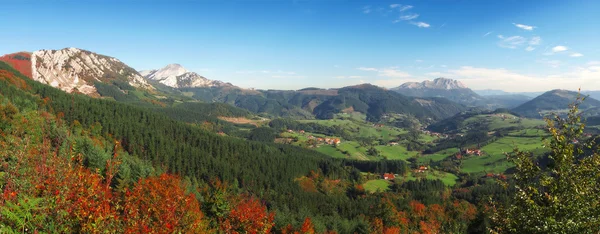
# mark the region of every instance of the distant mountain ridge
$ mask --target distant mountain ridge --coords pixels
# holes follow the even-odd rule
[[[155,81],[167,86],[174,88],[182,88],[205,87],[215,87],[234,86],[231,84],[216,80],[210,80],[194,72],[189,71],[179,64],[170,64],[165,67],[160,69],[152,70],[148,70],[140,71],[140,74],[145,78],[149,80]]]
[[[546,92],[539,96],[511,110],[512,111],[526,117],[535,118],[540,118],[552,112],[559,112],[566,109],[568,105],[574,102],[578,96],[578,92],[557,89]],[[587,112],[591,115],[596,115],[598,111],[593,110],[600,108],[600,101],[589,97],[580,105],[580,109],[584,114]]]

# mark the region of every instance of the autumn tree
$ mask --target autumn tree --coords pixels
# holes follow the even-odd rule
[[[150,177],[139,181],[132,190],[126,193],[124,209],[126,213],[123,218],[125,219],[126,232],[131,233],[201,233],[206,232],[205,228],[206,226],[202,219],[203,215],[200,210],[200,206],[193,194],[186,194],[181,181],[178,177],[170,175],[164,174],[158,177]]]
[[[257,199],[249,196],[243,196],[231,210],[225,220],[221,224],[221,230],[226,233],[252,233],[256,234],[265,233],[270,233],[270,232],[274,225],[275,212],[268,212],[266,206]]]

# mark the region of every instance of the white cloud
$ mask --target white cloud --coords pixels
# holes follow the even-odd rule
[[[501,35],[497,36],[501,39],[502,39],[498,44],[500,47],[514,49],[526,43],[527,40],[523,37],[521,36],[517,36],[505,37]]]
[[[414,8],[413,7],[412,5],[406,5],[402,6],[399,10],[401,12]]]
[[[447,68],[447,65],[441,65],[442,68]]]
[[[481,37],[486,37],[492,33],[494,32],[492,31],[486,33]]]
[[[600,65],[600,61],[589,61],[587,64],[587,65],[592,66],[596,65]]]
[[[378,68],[360,67],[359,66],[358,70],[364,71],[368,71],[377,72],[378,76],[385,77],[400,78],[411,77],[411,75],[410,74],[403,71],[399,70],[395,67],[376,69]]]
[[[413,6],[411,5],[393,4],[392,5],[391,3],[390,8],[395,9],[397,8],[400,12],[402,12],[413,8]]]
[[[529,44],[532,45],[538,45],[540,44],[542,39],[540,38],[542,37],[536,36],[532,37],[529,41]]]
[[[398,18],[401,20],[411,20],[415,19],[419,17],[419,14],[410,14],[406,15],[403,15]]]
[[[424,61],[420,59],[418,59],[416,60],[414,61],[419,63],[424,62]]]
[[[412,24],[420,28],[429,28],[431,25],[427,23],[423,22],[409,22]]]
[[[568,49],[567,47],[563,46],[556,46],[552,48],[552,50],[554,53],[559,52],[567,51]]]
[[[575,90],[585,85],[586,89],[600,89],[600,79],[596,79],[600,76],[600,66],[593,66],[576,68],[569,72],[545,76],[537,76],[517,73],[506,69],[480,68],[468,66],[464,66],[458,69],[445,72],[429,73],[427,75],[435,77],[443,76],[449,78],[458,79],[464,83],[472,89],[488,89],[492,87],[506,91],[519,92],[544,91],[560,88],[563,89]]]
[[[535,27],[536,26],[531,26],[522,24],[518,24],[514,23],[512,24],[519,28],[529,31],[532,31]]]
[[[372,12],[371,6],[365,6],[362,8],[362,12],[365,14],[368,14]]]
[[[411,75],[405,72],[392,68],[387,68],[389,69],[384,69],[377,71],[379,72],[379,76],[388,77],[403,78],[407,77],[411,77]]]
[[[529,51],[531,51],[535,50],[535,47],[529,46],[524,50]]]
[[[504,36],[500,34],[496,36],[500,39],[504,39]]]
[[[364,67],[361,67],[357,68],[358,70],[365,71],[375,71],[379,70],[375,68]]]
[[[583,54],[579,53],[573,53],[569,55],[571,56],[569,57],[580,57],[585,56]]]

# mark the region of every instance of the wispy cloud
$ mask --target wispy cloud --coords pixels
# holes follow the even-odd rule
[[[541,37],[537,36],[533,36],[529,41],[529,46],[526,47],[525,50],[530,52],[531,51],[535,50],[536,48],[535,46],[541,45],[540,44],[542,40]]]
[[[573,53],[569,55],[571,56],[569,57],[580,57],[585,56],[583,54],[579,53]]]
[[[523,45],[528,41],[523,37],[521,36],[517,36],[505,37],[501,35],[498,36],[501,40],[498,44],[499,47],[514,49]]]
[[[401,12],[406,11],[413,8],[413,6],[411,5],[405,5],[401,7],[400,7],[399,11]]]
[[[411,5],[394,4],[393,4],[392,5],[391,3],[390,8],[394,9],[398,9],[398,11],[402,12],[413,8],[413,6]]]
[[[600,61],[589,61],[587,64],[587,65],[592,66],[596,65],[600,65]]]
[[[359,69],[357,70],[366,71],[376,71],[379,69],[367,67],[360,67],[356,69]]]
[[[372,10],[371,6],[364,6],[362,9],[362,13],[367,14],[371,13],[372,11]]]
[[[397,14],[397,18],[391,21],[394,23],[398,23],[406,20],[408,24],[414,25],[420,28],[428,28],[432,26],[428,23],[424,22],[419,22],[411,21],[420,17],[420,14],[417,13],[407,12],[415,7],[411,5],[391,4],[389,6],[372,8],[371,6],[366,6],[362,8],[362,13],[367,14],[372,13],[374,9],[383,16],[387,16],[391,14]],[[445,26],[444,23],[441,27]]]
[[[424,61],[420,59],[418,59],[416,60],[414,61],[419,63],[424,62]]]
[[[536,36],[535,36],[531,38],[529,42],[530,45],[538,45],[540,44],[542,39],[540,38],[542,37]]]
[[[481,37],[486,37],[492,33],[494,32],[492,31],[486,33]]]
[[[410,24],[414,25],[420,28],[429,28],[431,25],[427,23],[423,22],[410,22]]]
[[[415,19],[419,17],[419,14],[410,14],[406,15],[403,15],[398,18],[401,20],[411,20]]]
[[[515,26],[524,30],[531,31],[535,28],[537,27],[528,25],[514,23],[512,24],[515,25]]]
[[[385,77],[399,78],[412,77],[409,73],[399,70],[395,67],[383,68],[380,69],[376,68],[363,67],[359,67],[358,70],[365,71],[377,72],[378,76]]]
[[[554,52],[554,53],[567,51],[569,49],[565,46],[559,45],[560,46],[556,46],[552,48],[552,52]]]

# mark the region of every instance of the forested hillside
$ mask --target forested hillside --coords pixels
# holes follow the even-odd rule
[[[455,198],[440,196],[450,191],[445,185],[425,180],[419,181],[420,187],[399,186],[393,190],[398,193],[367,194],[360,185],[360,172],[405,174],[408,166],[402,161],[357,162],[333,159],[310,150],[290,146],[251,142],[220,136],[172,119],[144,108],[65,92],[30,80],[4,63],[0,63],[2,71],[0,89],[3,110],[2,141],[11,147],[11,151],[3,151],[4,160],[10,164],[3,169],[3,175],[19,173],[16,163],[26,159],[10,157],[27,157],[30,163],[21,165],[27,170],[37,170],[40,163],[61,171],[50,176],[52,183],[69,182],[71,173],[83,178],[89,178],[64,189],[70,199],[78,199],[67,193],[85,187],[104,189],[90,192],[91,203],[67,203],[65,209],[68,222],[45,226],[45,222],[58,220],[59,216],[47,215],[48,209],[33,209],[29,208],[63,199],[62,193],[52,196],[51,183],[40,187],[35,183],[39,178],[26,176],[2,177],[3,194],[10,194],[2,202],[8,206],[3,211],[3,216],[12,216],[11,221],[2,221],[3,228],[17,228],[20,224],[20,215],[33,215],[36,219],[27,223],[29,229],[54,231],[93,230],[113,211],[113,218],[125,212],[117,204],[124,204],[133,208],[158,207],[162,202],[137,200],[136,194],[165,190],[177,193],[177,181],[168,176],[158,176],[163,172],[181,175],[188,184],[182,187],[196,195],[186,199],[197,199],[206,218],[206,225],[191,225],[181,220],[186,211],[197,218],[202,216],[195,206],[169,217],[180,221],[167,225],[182,230],[197,227],[227,230],[252,230],[252,222],[258,222],[262,232],[274,225],[276,232],[301,231],[313,228],[320,232],[328,230],[344,233],[364,233],[370,230],[443,230],[460,233],[468,228],[476,213],[473,205]],[[150,214],[134,213],[135,219],[105,223],[117,228],[129,225],[145,228],[156,228],[162,225]],[[257,212],[256,220],[244,221],[237,211],[242,206]],[[103,210],[97,210],[87,219],[76,218],[92,204],[102,204]],[[39,162],[41,153],[56,156],[51,163]],[[11,187],[10,183],[31,183],[38,190],[31,190],[27,187]],[[27,125],[32,130],[19,130],[20,124],[29,122],[28,118],[39,119]],[[69,166],[68,159],[74,155],[82,158]],[[161,188],[155,186],[166,183],[176,187]],[[121,191],[132,191],[125,194],[125,201],[118,200],[122,195]],[[23,146],[37,148],[43,151],[28,151]],[[117,170],[114,165],[115,156],[120,163]],[[167,206],[176,201],[165,200]],[[10,139],[30,139],[25,142]],[[79,161],[84,168],[76,167]],[[456,212],[462,215],[445,215]],[[432,192],[423,194],[425,188]]]

